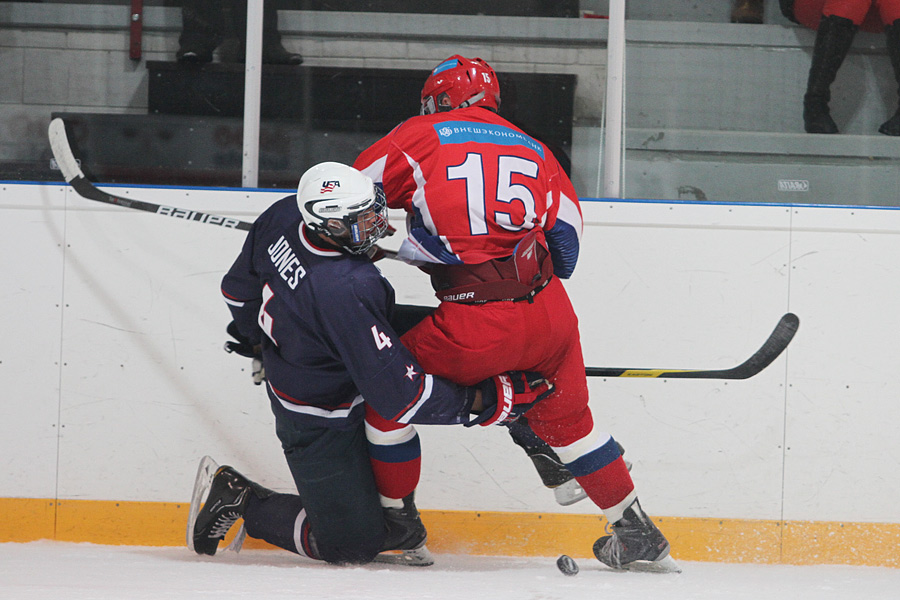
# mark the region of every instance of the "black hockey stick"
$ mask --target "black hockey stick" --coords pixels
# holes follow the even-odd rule
[[[241,230],[249,230],[251,223],[222,216],[116,196],[102,191],[86,179],[75,158],[68,141],[63,120],[55,117],[50,123],[48,132],[52,152],[65,179],[79,195],[87,199],[167,216]],[[734,368],[721,370],[684,370],[633,368],[585,367],[586,375],[591,377],[693,378],[698,379],[744,379],[754,376],[775,360],[788,345],[799,327],[799,318],[790,312],[783,316],[773,332],[760,349],[746,361]],[[383,249],[386,258],[397,259],[397,252]]]
[[[67,137],[63,120],[58,117],[51,121],[48,130],[50,144],[53,155],[65,179],[81,197],[87,199],[186,220],[195,221],[228,228],[247,231],[251,228],[251,223],[232,218],[181,208],[157,204],[145,201],[121,197],[104,192],[92,184],[84,175],[72,151]],[[398,260],[396,251],[376,247],[384,258]]]
[[[799,319],[794,313],[787,313],[782,317],[770,336],[759,349],[748,360],[733,368],[717,370],[668,369],[621,368],[585,367],[586,375],[590,377],[623,377],[668,378],[717,379],[745,379],[755,376],[775,360],[787,347],[798,330],[799,324]]]
[[[116,196],[102,191],[93,185],[84,175],[72,151],[68,141],[63,120],[55,117],[51,122],[48,129],[50,145],[55,159],[67,183],[71,185],[79,195],[87,199],[128,208],[150,212],[165,216],[210,224],[232,229],[249,230],[251,224],[237,219],[196,211]]]

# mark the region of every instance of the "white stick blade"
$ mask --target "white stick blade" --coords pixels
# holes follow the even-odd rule
[[[83,177],[83,174],[71,150],[66,134],[65,125],[62,119],[58,118],[54,118],[50,123],[48,130],[49,139],[52,153],[67,183],[78,177]]]

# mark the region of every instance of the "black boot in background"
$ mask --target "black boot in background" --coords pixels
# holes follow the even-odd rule
[[[804,105],[803,116],[806,133],[837,133],[838,129],[830,114],[828,103],[831,99],[830,88],[851,46],[858,27],[851,20],[836,16],[826,16],[821,19],[814,46],[806,93],[804,97]]]
[[[216,3],[202,0],[182,0],[182,31],[179,37],[179,48],[175,55],[178,62],[195,63],[210,63],[213,59],[213,52],[223,40],[223,29],[225,25],[222,14]]]
[[[897,83],[900,84],[900,20],[896,20],[891,24],[886,26],[885,31],[887,42],[887,49],[890,60]],[[879,132],[886,135],[895,136],[900,136],[900,104],[898,104],[898,108],[894,115],[887,121],[880,126]],[[900,87],[898,87],[898,95],[900,95]]]
[[[284,48],[278,28],[278,19],[276,7],[270,3],[263,6],[263,37],[262,64],[298,65],[302,64],[304,58],[299,54],[293,53]],[[245,63],[246,16],[246,2],[238,2],[240,10],[235,10],[234,15],[231,21],[234,25],[232,39],[238,43],[233,46],[223,47],[222,53],[223,61]]]

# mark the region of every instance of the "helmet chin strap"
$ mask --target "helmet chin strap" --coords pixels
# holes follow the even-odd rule
[[[341,244],[330,235],[324,231],[307,225],[303,225],[307,239],[315,246],[322,249],[330,249],[328,248],[340,249],[344,246]]]
[[[322,233],[322,237],[328,241],[331,244],[337,247],[352,253],[352,241],[350,231],[341,223],[339,227],[337,227],[326,225],[325,229]]]
[[[452,107],[444,105],[435,105],[433,97],[429,103],[423,103],[420,112],[421,115],[433,114],[436,112],[448,112],[456,109],[469,107],[486,97],[486,92],[482,90],[468,99],[462,102],[456,107]]]
[[[457,108],[465,108],[470,106],[481,100],[485,97],[486,93],[482,89],[482,91],[474,95],[465,101],[461,102]]]

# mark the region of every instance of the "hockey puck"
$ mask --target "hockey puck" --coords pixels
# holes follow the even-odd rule
[[[569,556],[564,554],[559,557],[556,562],[558,568],[564,575],[571,576],[577,575],[579,571],[579,568],[576,562]]]

